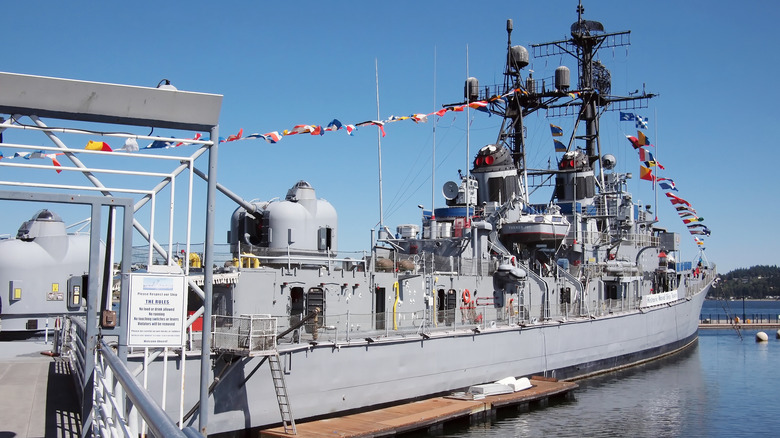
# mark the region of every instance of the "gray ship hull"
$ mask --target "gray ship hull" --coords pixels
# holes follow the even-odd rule
[[[525,325],[498,325],[481,329],[479,333],[465,328],[433,331],[424,338],[418,334],[391,335],[371,341],[361,338],[339,343],[323,339],[319,342],[278,346],[291,407],[296,420],[334,415],[459,390],[474,384],[490,382],[509,376],[543,375],[560,379],[580,378],[655,359],[682,349],[696,340],[698,332],[698,318],[703,300],[712,283],[707,283],[699,292],[669,303],[596,317],[575,318]],[[280,416],[269,367],[263,357],[240,358],[229,366],[214,354],[213,376],[222,375],[209,400],[209,429],[212,434],[278,424]],[[193,356],[186,366],[187,386],[184,408],[197,403],[198,357]],[[161,364],[158,359],[150,368],[150,388],[161,388]],[[167,409],[173,418],[177,417],[179,401],[169,399]],[[180,363],[170,359],[171,376],[178,375]],[[167,382],[172,394],[179,382]],[[197,426],[197,414],[185,423]]]

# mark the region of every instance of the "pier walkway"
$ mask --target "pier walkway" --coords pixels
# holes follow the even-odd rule
[[[0,338],[0,438],[47,437],[79,437],[81,421],[80,409],[68,363],[59,358],[48,356],[40,353],[51,351],[51,336],[48,344],[44,342],[44,336],[38,335],[29,338],[9,340]]]
[[[738,323],[734,324],[730,323],[699,323],[699,329],[731,329],[735,328],[743,330],[760,329],[780,329],[780,323]]]

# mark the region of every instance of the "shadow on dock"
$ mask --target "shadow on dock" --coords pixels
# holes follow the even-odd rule
[[[47,349],[51,346],[38,335],[5,335],[0,338],[0,438],[45,437],[79,437],[81,430],[81,407],[77,395],[68,362],[59,357],[53,357]]]

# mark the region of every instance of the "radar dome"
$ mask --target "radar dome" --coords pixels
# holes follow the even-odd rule
[[[602,157],[602,164],[604,168],[609,170],[613,169],[616,165],[616,159],[613,155],[609,154],[607,154]]]
[[[511,70],[515,72],[519,72],[519,70],[525,67],[529,64],[529,55],[528,51],[525,47],[518,45],[511,47],[509,52],[508,61]]]
[[[558,66],[555,71],[555,88],[560,91],[567,91],[570,87],[570,71],[568,67],[564,66]]]

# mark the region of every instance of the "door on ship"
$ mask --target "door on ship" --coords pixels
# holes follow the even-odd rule
[[[292,287],[290,291],[290,314],[289,316],[290,320],[289,322],[290,328],[300,322],[304,315],[303,314],[305,307],[303,287]],[[294,341],[298,343],[299,335],[299,331],[296,329],[294,336]]]
[[[375,293],[375,330],[385,330],[386,326],[386,309],[385,300],[386,292],[385,288],[381,287],[377,287]]]

